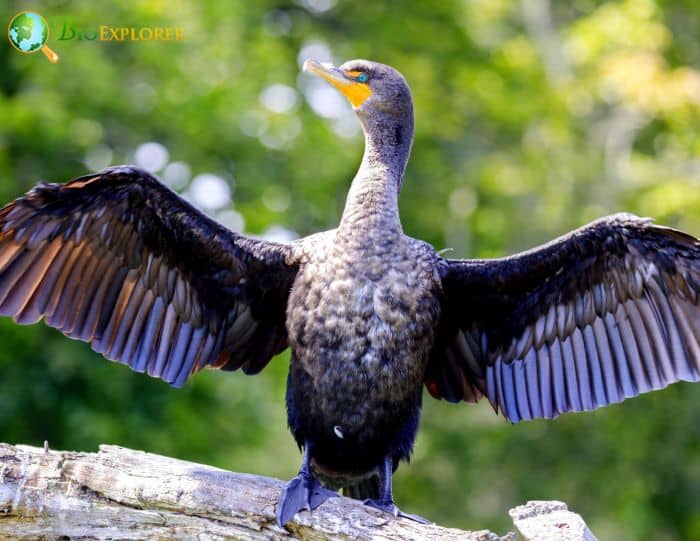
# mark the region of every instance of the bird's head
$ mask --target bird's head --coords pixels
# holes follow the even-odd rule
[[[305,61],[303,69],[323,78],[340,91],[348,100],[363,124],[377,117],[413,121],[413,107],[410,89],[403,76],[396,70],[388,65],[361,59],[348,61],[337,67],[310,59]]]

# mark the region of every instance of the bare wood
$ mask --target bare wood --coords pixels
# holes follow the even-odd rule
[[[510,510],[509,513],[517,529],[526,541],[598,541],[580,515],[570,511],[565,503],[556,501],[529,501],[526,505],[522,505]]]
[[[312,513],[302,512],[283,530],[276,526],[274,516],[283,482],[275,479],[230,472],[208,466],[109,445],[101,445],[98,453],[65,452],[18,445],[0,444],[0,538],[12,540],[69,538],[73,540],[96,539],[225,539],[260,540],[294,539],[315,540],[378,540],[515,541],[514,533],[500,537],[488,531],[468,532],[389,517],[348,498],[332,498]]]

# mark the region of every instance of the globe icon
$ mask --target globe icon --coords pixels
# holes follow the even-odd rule
[[[8,29],[8,36],[11,43],[18,51],[29,54],[41,50],[53,64],[58,61],[58,55],[45,45],[49,35],[49,28],[45,19],[36,12],[23,11],[14,16],[10,22]]]

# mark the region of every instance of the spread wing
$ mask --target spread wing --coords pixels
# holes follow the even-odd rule
[[[0,210],[0,314],[11,316],[20,324],[33,323],[41,319],[70,337],[89,342],[94,350],[109,358],[180,387],[189,375],[207,366],[255,373],[263,368],[272,356],[288,346],[284,320],[287,298],[297,268],[289,262],[289,247],[239,236],[208,218],[147,173],[132,167],[115,167],[62,184],[42,184]]]
[[[508,258],[493,260],[439,260],[444,293],[443,310],[439,332],[426,377],[426,385],[433,396],[453,401],[477,401],[482,394],[511,421],[555,417],[563,412],[591,410],[683,380],[700,380],[700,242],[686,233],[652,224],[649,220],[623,214],[606,217],[543,246]]]

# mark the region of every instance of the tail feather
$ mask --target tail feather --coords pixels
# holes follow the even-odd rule
[[[360,500],[373,499],[378,499],[380,495],[379,492],[379,480],[378,476],[374,475],[355,484],[350,485],[343,487],[343,494],[344,496]]]

